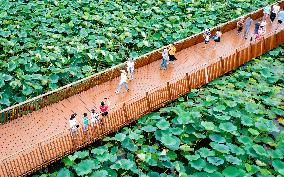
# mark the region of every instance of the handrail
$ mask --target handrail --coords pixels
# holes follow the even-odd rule
[[[46,93],[25,101],[4,109],[0,111],[0,118],[2,114],[6,112],[11,111],[16,108],[40,100],[44,99],[44,97],[52,95],[69,88],[71,88],[78,85],[83,84],[84,81],[88,81],[90,79],[98,77],[103,74],[112,72],[116,69],[118,69],[122,67],[125,67],[126,63],[125,62],[112,67],[105,70],[87,77],[71,83],[52,91],[50,91]],[[236,25],[237,19],[241,18],[239,17],[240,18],[230,20],[229,22],[223,23],[217,26],[210,29],[213,31],[219,28],[223,30],[231,30],[229,29],[223,29],[226,25],[230,26],[231,24],[234,28]],[[146,58],[147,58],[161,50],[165,47],[167,47],[170,45],[167,45],[147,53],[135,59],[135,61],[141,61]],[[174,42],[175,46],[182,43],[188,40],[192,40],[201,36],[203,32],[200,32],[184,39]],[[259,15],[257,14],[262,14],[262,9],[259,9],[254,11],[242,16],[242,17],[249,16],[254,16],[258,17]],[[282,7],[284,3],[284,0],[278,2],[281,3]],[[62,98],[61,100],[57,100],[59,101],[63,100]],[[51,103],[52,104],[56,102]]]

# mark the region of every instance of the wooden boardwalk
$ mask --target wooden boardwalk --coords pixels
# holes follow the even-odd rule
[[[185,75],[185,73],[191,73],[208,64],[216,62],[226,53],[232,53],[237,49],[250,44],[249,39],[245,40],[242,35],[238,36],[236,30],[234,29],[223,34],[220,44],[218,42],[215,51],[213,48],[214,44],[212,43],[206,45],[206,49],[203,49],[205,43],[200,43],[183,50],[176,54],[177,61],[173,64],[170,64],[167,70],[159,70],[160,60],[151,63],[143,67],[136,69],[134,75],[134,80],[129,82],[130,93],[123,90],[118,94],[115,93],[120,78],[116,78],[69,98],[14,120],[6,124],[0,126],[0,166],[7,162],[6,160],[16,156],[23,151],[28,151],[29,147],[38,145],[51,137],[63,132],[66,133],[69,127],[69,118],[72,113],[78,113],[77,120],[81,122],[82,114],[86,112],[89,114],[91,109],[94,107],[99,107],[99,103],[104,97],[108,97],[110,100],[112,111],[121,106],[124,102],[128,103],[135,102],[139,97],[145,96],[145,93],[154,89],[158,89],[160,85],[164,84],[181,76]],[[3,176],[0,167],[0,177],[10,175],[15,176],[21,173],[16,171],[18,170],[7,170],[7,168],[13,166],[13,162],[6,167],[7,171]],[[272,33],[272,24],[268,23],[267,28],[267,34]],[[283,31],[283,24],[278,31]],[[253,30],[253,24],[251,30]]]

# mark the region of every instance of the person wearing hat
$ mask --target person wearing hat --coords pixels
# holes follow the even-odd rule
[[[116,91],[115,92],[115,93],[119,93],[121,90],[123,86],[124,86],[127,91],[129,91],[128,85],[127,82],[128,81],[127,74],[125,70],[119,70],[121,71],[121,75],[120,82]]]
[[[131,58],[129,58],[127,62],[127,66],[128,78],[131,80],[133,80],[134,68],[134,64],[135,64],[133,59]]]

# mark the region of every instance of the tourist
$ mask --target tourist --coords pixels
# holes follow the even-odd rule
[[[264,12],[263,20],[266,20],[268,16],[269,18],[270,15],[271,7],[272,6],[268,5],[267,6],[263,8],[263,14]]]
[[[207,30],[206,28],[203,34],[204,40],[205,45],[206,43],[207,45],[210,41],[211,34],[210,29],[207,28]],[[202,47],[205,48],[205,47],[206,46]]]
[[[96,124],[100,123],[99,122],[99,115],[100,115],[97,111],[96,113],[96,108],[95,108],[91,110],[91,124],[93,128]]]
[[[100,109],[102,117],[103,116],[107,116],[108,115],[108,111],[110,104],[107,98],[104,98],[104,101],[101,101]]]
[[[264,37],[265,32],[266,34],[266,30],[263,28],[259,28],[258,32],[256,36],[256,40],[259,41],[263,39]]]
[[[163,70],[167,69],[167,65],[169,60],[168,49],[166,48],[165,47],[161,53],[162,53],[162,62],[160,66],[160,69],[164,69]]]
[[[259,27],[264,29],[266,32],[266,27],[267,23],[265,19],[264,19],[260,22]]]
[[[258,35],[258,33],[260,26],[260,22],[257,20],[256,19],[254,30],[254,36],[256,40],[256,36]],[[252,42],[253,38],[252,36],[250,40],[251,40]]]
[[[217,30],[215,35],[214,35],[212,39],[213,39],[215,43],[214,47],[214,51],[215,50],[217,43],[221,42],[221,40],[222,32],[219,30]]]
[[[174,64],[174,61],[177,60],[175,56],[176,50],[175,46],[173,45],[175,44],[171,44],[168,51],[169,57],[169,61],[173,62],[171,63]]]
[[[280,7],[277,2],[276,4],[272,6],[272,11],[270,15],[270,19],[272,23],[273,23],[277,15],[280,10]]]
[[[247,39],[249,34],[251,25],[253,20],[249,17],[247,17],[247,19],[245,21],[244,38]]]
[[[76,119],[76,115],[78,114],[75,113],[73,114],[72,114],[69,121],[70,127],[70,133],[73,138],[75,134],[76,136],[78,133],[77,129],[79,126],[77,123]]]
[[[131,58],[129,58],[127,62],[127,66],[128,78],[131,80],[133,80],[134,68],[134,64],[135,64],[133,59]]]
[[[238,35],[242,32],[244,24],[244,17],[241,17],[239,21],[237,23],[237,35]]]
[[[119,70],[121,71],[121,75],[120,82],[116,91],[115,92],[115,93],[119,93],[121,90],[123,86],[124,86],[128,93],[129,90],[127,82],[128,82],[127,74],[125,70]]]
[[[283,10],[279,12],[278,17],[278,21],[276,29],[277,31],[279,27],[284,21],[284,10]]]
[[[83,124],[83,131],[87,131],[88,129],[89,119],[88,121],[87,113],[84,113],[82,118]]]

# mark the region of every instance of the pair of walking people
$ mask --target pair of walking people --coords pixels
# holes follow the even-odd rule
[[[208,28],[206,29],[205,29],[203,34],[204,42],[205,44],[209,44],[210,42],[211,37],[212,37],[212,39],[214,42],[214,51],[216,48],[217,43],[221,42],[221,39],[222,33],[218,28],[217,30],[215,34],[216,35],[211,36],[211,30]],[[203,48],[205,49],[206,47],[204,46]]]
[[[173,65],[175,60],[176,61],[177,60],[175,56],[176,50],[175,46],[173,45],[175,44],[171,44],[169,48],[164,48],[162,52],[161,51],[162,55],[162,61],[160,65],[160,69],[166,70],[168,65],[168,62],[172,62]]]
[[[129,91],[128,82],[129,80],[133,80],[134,70],[135,69],[134,66],[135,64],[133,59],[131,58],[129,58],[127,62],[127,73],[124,69],[119,71],[121,72],[120,81],[116,91],[115,92],[115,93],[119,93],[121,91],[122,87],[126,87],[125,88],[127,92]]]

